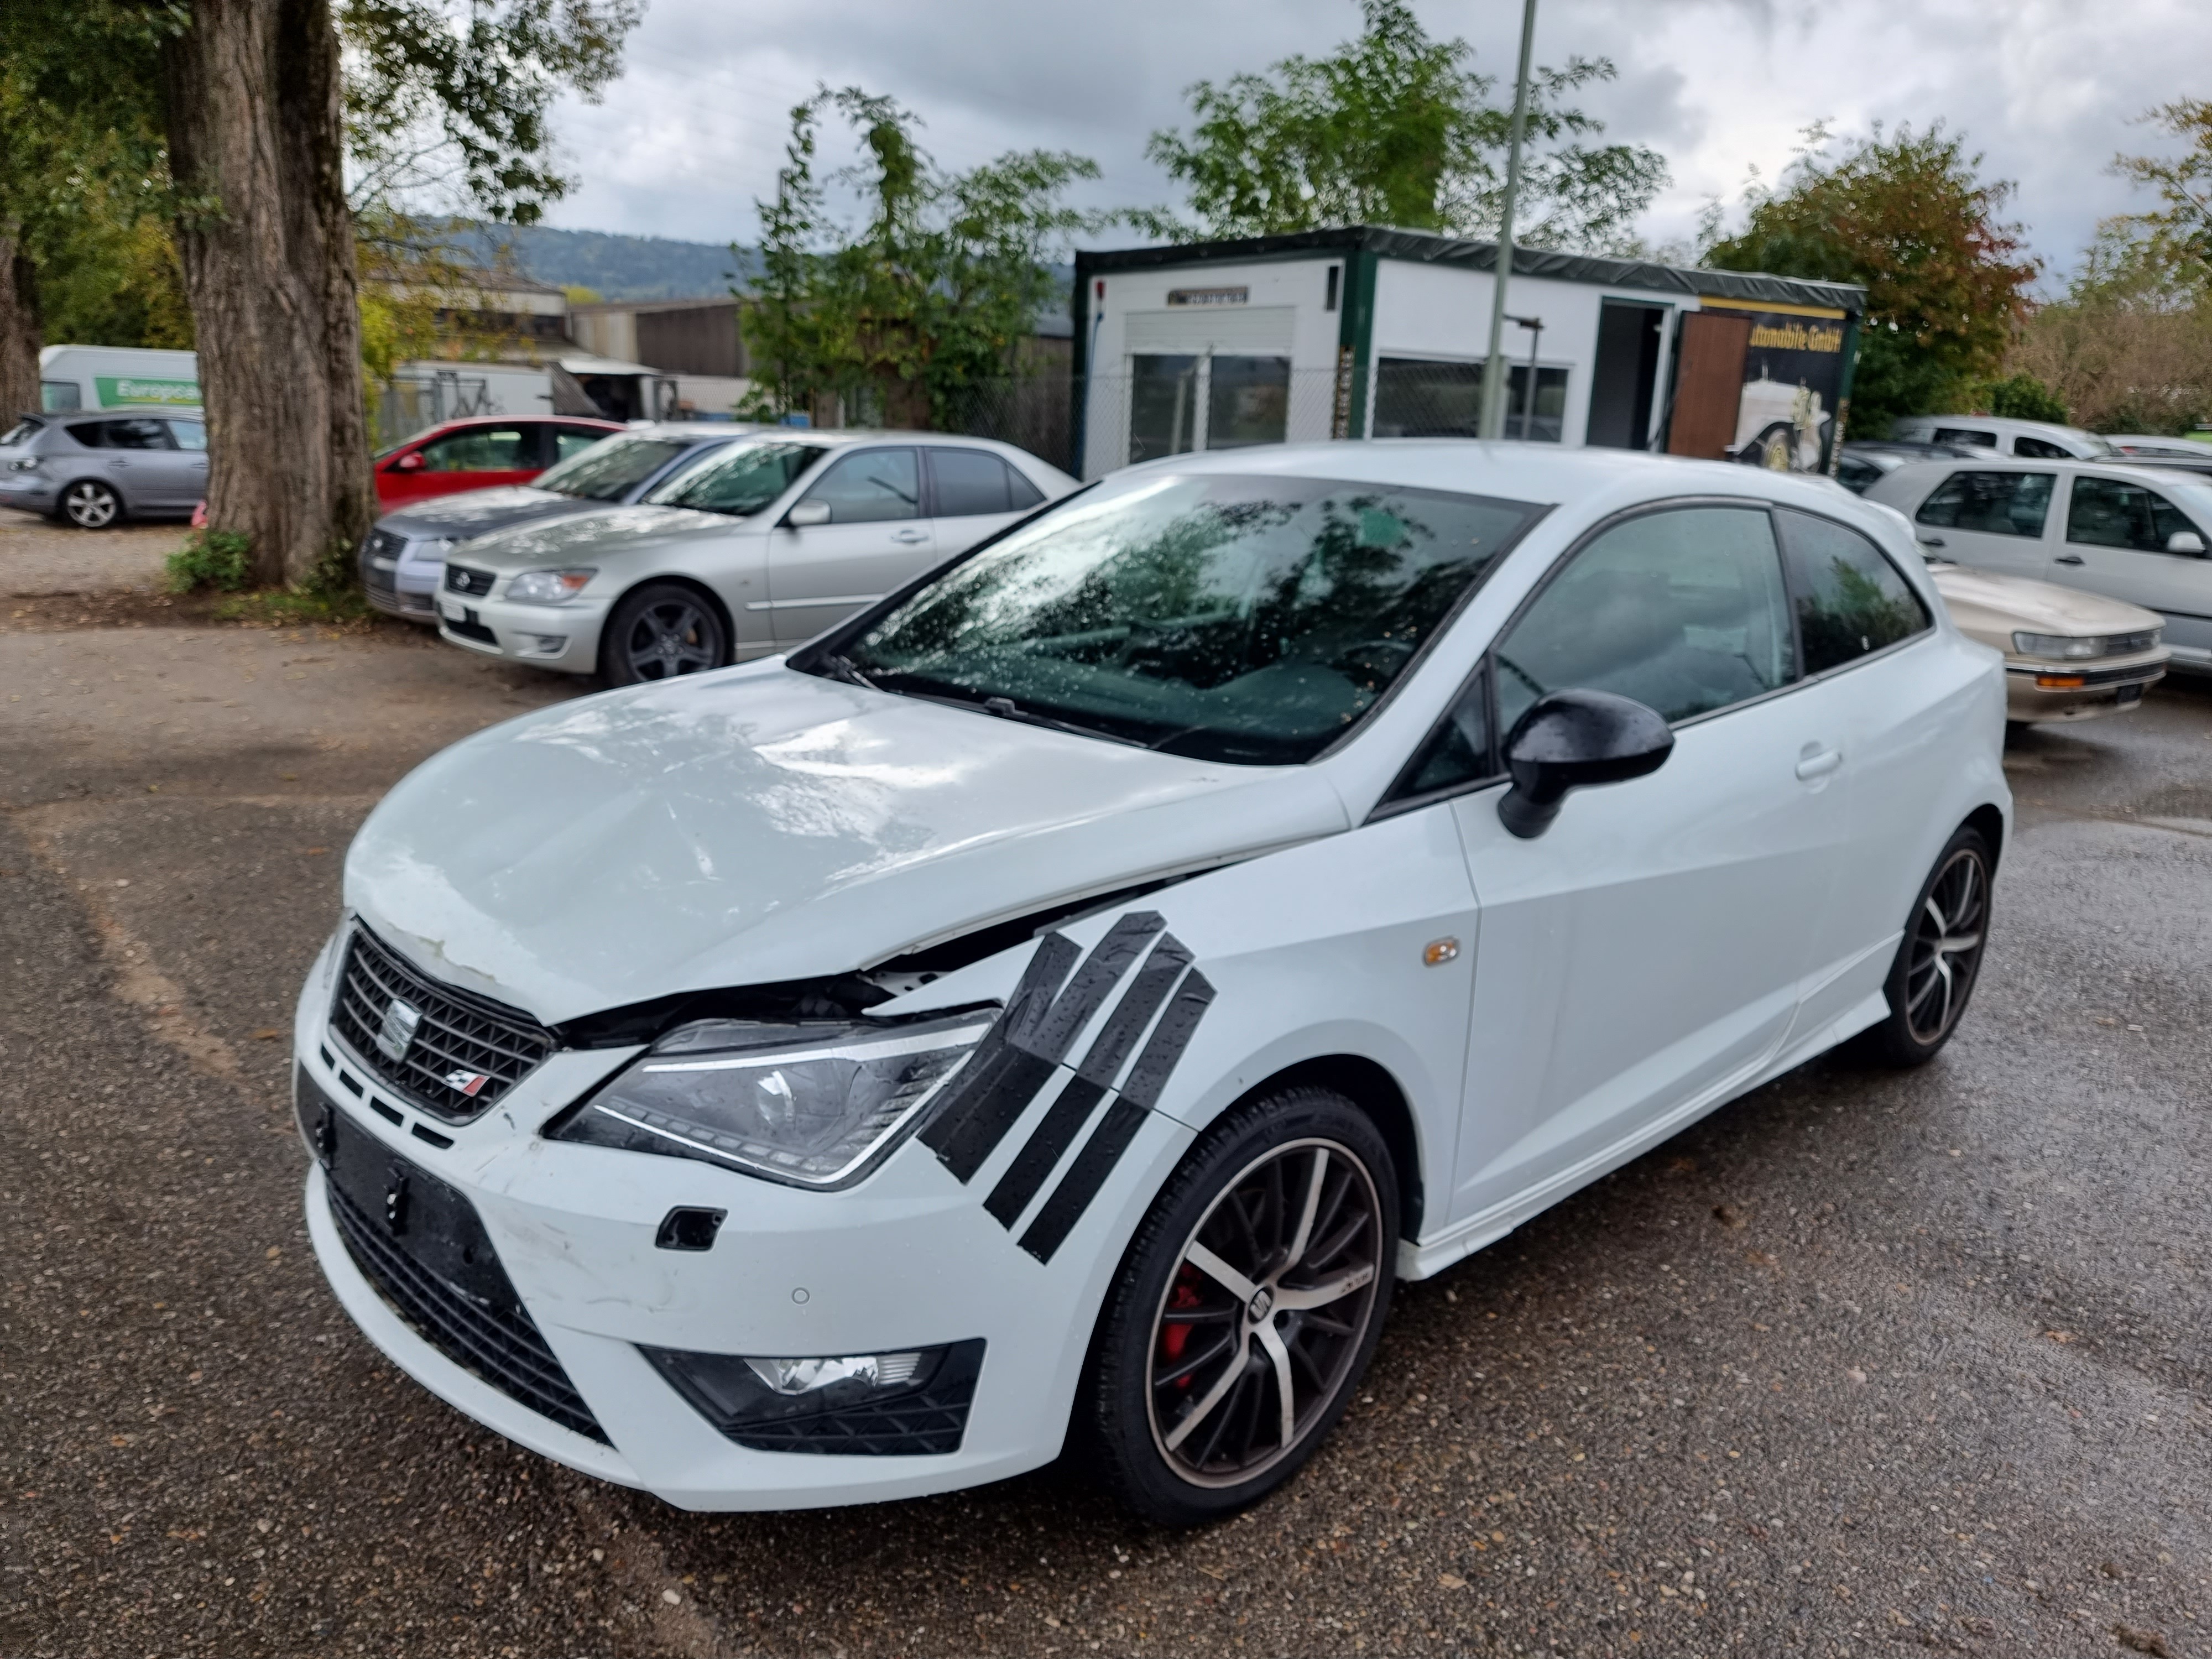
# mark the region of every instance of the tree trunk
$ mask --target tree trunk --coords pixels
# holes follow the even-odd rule
[[[39,358],[42,338],[36,271],[19,236],[9,228],[0,227],[0,428],[13,425],[18,415],[41,408]]]
[[[210,525],[252,537],[256,579],[265,584],[303,582],[325,571],[337,575],[375,515],[360,357],[355,241],[343,185],[339,47],[328,0],[192,0],[191,26],[164,46],[163,63],[172,172],[185,201],[178,235],[197,332],[200,380],[210,419]]]

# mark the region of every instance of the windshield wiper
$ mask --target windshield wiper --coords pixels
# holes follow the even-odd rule
[[[1150,746],[1140,740],[1112,732],[1026,709],[1002,695],[975,695],[949,690],[917,690],[910,684],[898,688],[870,682],[877,689],[949,706],[981,711],[996,717],[1139,748]],[[894,677],[903,682],[924,678],[894,672]],[[823,658],[824,666],[830,666],[842,659]],[[943,686],[943,682],[928,680],[933,687]]]
[[[831,653],[823,655],[819,660],[821,666],[831,678],[869,690],[880,691],[884,689],[844,655]]]

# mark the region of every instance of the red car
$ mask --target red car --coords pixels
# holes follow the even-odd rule
[[[448,421],[409,438],[375,458],[374,471],[380,510],[387,511],[433,496],[486,488],[526,483],[546,468],[624,428],[619,422],[580,417],[515,417],[492,416]]]

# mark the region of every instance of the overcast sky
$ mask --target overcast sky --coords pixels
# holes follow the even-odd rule
[[[1142,153],[1149,132],[1186,118],[1183,88],[1298,52],[1323,52],[1357,30],[1353,0],[1121,0],[1112,6],[1041,0],[653,0],[626,52],[627,72],[599,107],[568,105],[559,131],[580,187],[549,216],[552,224],[714,241],[754,239],[754,199],[770,190],[792,105],[819,80],[892,94],[924,117],[924,143],[942,165],[963,167],[1012,148],[1066,148],[1095,158],[1105,172],[1088,205],[1172,204],[1176,195]],[[1667,158],[1674,179],[1641,227],[1654,242],[1686,237],[1707,197],[1736,202],[1749,167],[1778,172],[1805,125],[1824,118],[1843,131],[1942,119],[1984,154],[1984,174],[2018,184],[2012,212],[2056,276],[2070,267],[2099,218],[2140,203],[2107,169],[2113,152],[2166,147],[2136,120],[2149,106],[2212,88],[2212,7],[2197,0],[1541,0],[1535,56],[1553,64],[1576,52],[1611,57],[1620,77],[1585,99],[1615,138],[1651,144]],[[1431,34],[1468,38],[1483,70],[1510,78],[1521,8],[1514,0],[1414,0]]]

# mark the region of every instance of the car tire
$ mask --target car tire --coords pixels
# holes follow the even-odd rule
[[[1962,828],[1947,844],[1917,896],[1884,988],[1889,1011],[1882,1020],[1855,1039],[1856,1053],[1865,1061],[1890,1067],[1907,1068],[1926,1064],[1948,1043],[1968,1004],[1984,952],[1990,913],[1990,881],[1994,861],[1988,842],[1978,830]]]
[[[1398,1185],[1390,1150],[1370,1118],[1339,1091],[1297,1085],[1237,1109],[1202,1138],[1156,1198],[1127,1249],[1097,1327],[1077,1407],[1077,1437],[1104,1484],[1134,1513],[1158,1525],[1196,1525],[1249,1506],[1294,1475],[1343,1413],[1368,1367],[1389,1309],[1398,1243]],[[1291,1407],[1285,1431],[1281,1379],[1288,1376]],[[1302,1292],[1330,1292],[1327,1303],[1292,1303]]]
[[[609,686],[626,686],[720,668],[732,661],[729,630],[717,606],[697,589],[678,583],[647,583],[624,596],[611,611],[601,635],[599,655],[601,678]]]
[[[120,524],[125,518],[124,504],[118,493],[110,485],[98,479],[81,479],[64,487],[58,505],[58,514],[65,522],[82,529],[101,530]]]

